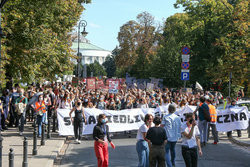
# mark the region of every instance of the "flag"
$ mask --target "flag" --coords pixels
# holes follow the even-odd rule
[[[202,86],[197,82],[196,83],[195,88],[201,90],[203,90]]]

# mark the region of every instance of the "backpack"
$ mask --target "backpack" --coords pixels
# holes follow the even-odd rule
[[[203,107],[203,111],[205,120],[208,122],[212,121],[211,120],[209,109],[208,105],[207,107]],[[204,104],[203,103],[203,105],[204,105]]]

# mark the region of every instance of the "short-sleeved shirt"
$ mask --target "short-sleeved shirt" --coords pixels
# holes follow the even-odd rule
[[[183,134],[182,137],[182,145],[184,146],[188,146],[190,148],[196,147],[197,145],[196,140],[196,136],[199,136],[200,134],[198,127],[199,126],[195,126],[194,129],[193,134],[191,139],[186,138]],[[186,132],[187,134],[191,131],[191,127],[189,128],[185,122],[183,125],[182,123],[181,129],[181,133]]]
[[[146,138],[151,141],[152,144],[155,145],[160,145],[164,144],[164,141],[167,140],[166,132],[164,128],[160,127],[151,127],[147,132]]]
[[[15,92],[13,92],[10,97],[11,97],[12,100],[11,101],[12,104],[15,104],[18,97],[19,97],[19,93]]]
[[[148,129],[148,128],[144,122],[143,126],[142,124],[137,133],[136,139],[139,140],[144,140],[142,132],[143,133],[147,133]]]

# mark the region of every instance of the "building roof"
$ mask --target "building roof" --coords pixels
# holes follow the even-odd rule
[[[81,50],[91,50],[104,51],[108,51],[97,46],[90,43],[84,42],[80,42],[80,45],[79,46]],[[75,42],[75,40],[72,44],[72,49],[77,49],[78,47],[78,42]]]

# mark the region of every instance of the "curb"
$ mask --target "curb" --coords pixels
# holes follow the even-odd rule
[[[49,156],[52,158],[52,159],[48,161],[47,165],[45,166],[48,167],[53,167],[54,165],[54,163],[61,150],[66,142],[66,139],[64,139],[62,143],[58,143],[59,146],[58,150],[57,150]]]
[[[228,137],[229,141],[240,146],[249,147],[250,147],[250,144],[248,143],[242,142],[238,140],[237,140],[233,137]]]

